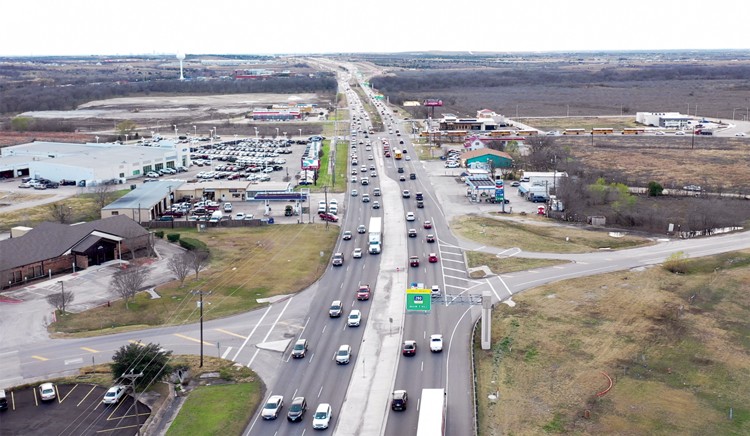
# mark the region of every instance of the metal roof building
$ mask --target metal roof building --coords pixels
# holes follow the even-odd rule
[[[101,213],[102,218],[121,215],[126,216],[137,222],[146,222],[156,219],[162,214],[170,209],[173,202],[175,190],[185,183],[185,180],[159,180],[159,181],[134,185],[137,187],[128,193],[102,208]]]

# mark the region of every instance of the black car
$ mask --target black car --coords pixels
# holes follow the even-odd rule
[[[295,422],[302,420],[307,409],[307,405],[306,401],[304,397],[295,397],[292,402],[290,406],[288,411],[287,416],[288,421]]]
[[[395,411],[402,411],[406,410],[408,401],[408,396],[406,390],[397,390],[393,392],[391,404],[391,409]]]
[[[423,200],[423,193],[421,192],[416,192],[416,199],[417,201],[422,200]]]
[[[416,178],[416,174],[414,173],[410,173],[410,177],[409,175],[410,180],[415,180]]]
[[[397,171],[399,173],[404,173],[404,169],[403,167],[399,167]]]
[[[417,232],[416,229],[409,229],[408,232],[408,237],[415,237],[417,236]]]
[[[418,200],[417,203],[417,208],[424,208],[424,201],[422,200]]]

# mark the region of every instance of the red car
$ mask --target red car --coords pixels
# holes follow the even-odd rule
[[[424,222],[424,229],[431,229],[432,227],[431,221],[427,220],[425,221]]]
[[[324,221],[334,222],[338,222],[338,217],[335,215],[329,213],[321,212],[319,215],[320,219]]]
[[[358,290],[357,293],[357,299],[360,300],[369,300],[371,291],[370,286],[367,284],[363,284],[365,285],[360,285]]]
[[[416,341],[412,340],[407,340],[403,342],[402,352],[404,356],[414,356],[416,353],[417,348],[417,344]]]
[[[429,259],[428,259],[430,263],[434,263],[438,262],[438,258],[436,254],[437,253],[430,253],[429,255]]]
[[[418,267],[419,265],[419,258],[416,256],[411,256],[410,259],[409,263],[411,267]]]

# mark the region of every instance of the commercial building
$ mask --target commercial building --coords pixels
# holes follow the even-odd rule
[[[467,168],[479,168],[488,169],[492,168],[501,169],[505,169],[512,168],[513,164],[513,159],[509,154],[504,152],[486,148],[483,148],[466,152],[461,155],[461,158]]]
[[[0,241],[0,288],[10,287],[57,274],[86,268],[116,259],[130,258],[150,246],[150,233],[128,217],[116,216],[110,218],[72,225],[49,222],[42,223],[19,236]]]
[[[189,166],[190,160],[189,145],[167,141],[161,141],[157,144],[149,147],[111,143],[89,143],[83,144],[48,142],[34,142],[0,149],[0,177],[18,177],[23,176],[42,177],[53,181],[66,180],[84,181],[85,185],[93,185],[113,180],[123,183],[130,179],[142,176],[150,171],[181,166]]]
[[[251,116],[253,120],[265,121],[270,120],[279,121],[299,119],[302,118],[301,110],[295,109],[276,109],[254,108]]]
[[[505,117],[488,109],[484,109],[477,112],[477,116],[474,118],[468,117],[460,118],[452,114],[444,114],[443,118],[439,121],[439,130],[444,131],[455,131],[488,132],[497,130],[501,127],[506,127],[507,123]]]
[[[688,127],[692,117],[675,112],[638,112],[636,115],[636,122],[648,126],[676,129],[682,129]]]
[[[165,212],[170,210],[175,198],[175,192],[178,187],[186,183],[184,180],[159,180],[159,181],[134,185],[137,187],[128,193],[102,208],[101,213],[102,219],[114,216],[125,216],[137,222],[147,222],[156,219]]]

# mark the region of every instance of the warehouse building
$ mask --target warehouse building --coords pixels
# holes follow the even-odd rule
[[[181,166],[190,166],[190,155],[188,145],[162,140],[158,145],[149,147],[111,143],[89,143],[83,144],[48,142],[34,142],[0,149],[0,176],[4,178],[26,176],[45,178],[53,181],[68,180],[83,181],[86,186],[113,180],[123,184],[130,179],[140,177],[150,171]]]
[[[636,115],[636,122],[648,126],[678,129],[686,128],[690,123],[691,118],[692,117],[675,112],[638,112]]]

